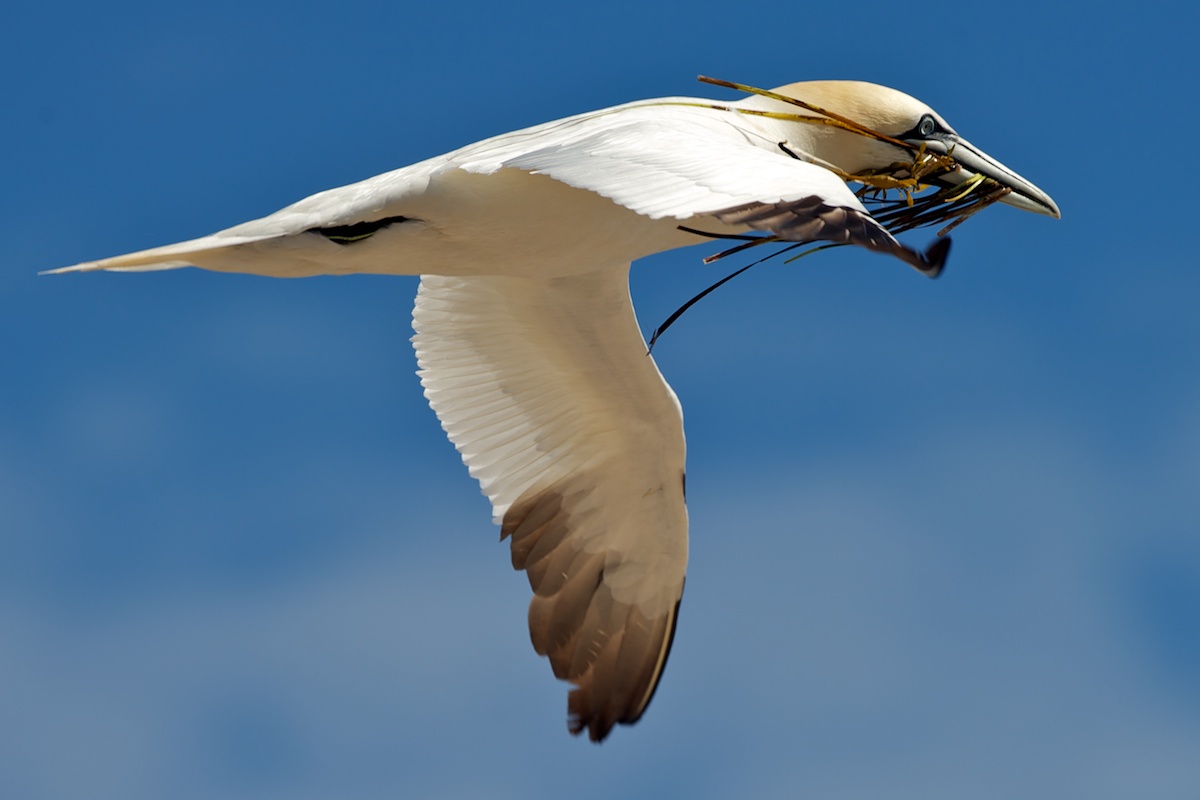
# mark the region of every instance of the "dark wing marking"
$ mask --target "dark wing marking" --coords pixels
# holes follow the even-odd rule
[[[679,599],[665,615],[647,616],[638,605],[617,601],[605,581],[606,565],[621,561],[622,554],[605,550],[587,551],[573,534],[571,511],[589,491],[585,485],[572,486],[569,478],[548,489],[527,492],[512,505],[503,519],[501,538],[510,537],[513,568],[525,570],[534,594],[529,609],[529,628],[535,652],[548,657],[556,677],[576,684],[568,696],[568,727],[574,735],[587,728],[591,741],[602,741],[616,724],[632,724],[640,718],[651,701],[668,658],[678,617]]]
[[[380,230],[394,223],[401,223],[412,219],[404,216],[392,216],[376,220],[366,221],[345,225],[310,228],[304,232],[320,234],[338,245],[348,245],[368,238]]]
[[[796,200],[773,203],[751,203],[714,212],[710,214],[723,223],[771,232],[784,241],[802,242],[827,241],[857,245],[896,257],[930,277],[937,277],[944,267],[950,246],[949,237],[940,238],[923,253],[901,244],[884,227],[868,214],[855,208],[828,204],[815,195]]]

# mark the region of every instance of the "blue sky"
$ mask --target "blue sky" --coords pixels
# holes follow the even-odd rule
[[[520,798],[613,796],[891,798],[1194,798],[1200,779],[1200,332],[1189,163],[1198,111],[1176,94],[1191,67],[1196,14],[1150,1],[1127,11],[1041,3],[936,7],[881,3],[753,9],[703,1],[684,4],[360,3],[63,4],[10,10],[0,31],[4,150],[0,229],[0,793],[13,798]],[[276,280],[202,273],[36,277],[38,270],[189,238],[262,215],[305,195],[419,160],[496,133],[628,100],[674,94],[730,96],[693,82],[698,73],[764,86],[823,77],[886,82],[931,103],[966,137],[1049,192],[1064,210],[1061,222],[996,207],[960,226],[947,274],[931,283],[890,259],[843,251],[753,270],[694,308],[664,337],[655,354],[686,408],[693,551],[672,663],[647,717],[598,748],[564,733],[565,691],[527,643],[525,578],[512,572],[484,502],[422,399],[408,342],[413,278]],[[705,246],[649,259],[634,269],[634,297],[647,330],[727,268],[702,266]]]

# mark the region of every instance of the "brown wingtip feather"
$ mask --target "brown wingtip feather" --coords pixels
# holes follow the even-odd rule
[[[917,267],[921,272],[931,278],[937,278],[943,270],[947,261],[952,241],[948,236],[938,238],[922,255],[923,266]]]
[[[571,679],[575,686],[568,695],[568,731],[577,736],[586,729],[590,740],[600,744],[616,724],[633,725],[644,714],[655,694],[673,643],[679,608],[678,601],[667,617],[649,620],[632,608],[626,629],[611,638],[596,660],[583,675]]]
[[[838,244],[852,244],[896,257],[929,277],[937,277],[944,267],[950,247],[950,237],[940,237],[923,254],[899,242],[887,228],[869,214],[851,207],[828,205],[818,197],[804,197],[796,200],[773,203],[752,203],[716,212],[712,215],[726,224],[771,232],[763,241],[807,242],[828,241]]]
[[[555,676],[575,684],[568,696],[568,730],[575,735],[586,729],[591,740],[600,743],[617,724],[633,724],[641,717],[655,693],[673,641],[679,605],[678,598],[668,614],[648,615],[637,605],[615,599],[603,573],[619,555],[604,551],[588,552],[571,539],[570,499],[581,496],[565,482],[547,489],[527,492],[510,507],[503,520],[501,537],[510,537],[514,568],[525,570],[534,594],[529,607],[530,638],[537,654],[548,656]]]

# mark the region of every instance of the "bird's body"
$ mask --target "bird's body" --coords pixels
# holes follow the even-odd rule
[[[627,104],[504,134],[365,181],[314,195],[269,216],[200,239],[62,269],[140,271],[189,266],[283,277],[360,273],[423,275],[414,314],[414,341],[426,396],[487,497],[512,547],[513,566],[526,570],[534,593],[529,619],[534,648],[550,658],[556,676],[576,684],[568,700],[572,728],[600,741],[616,723],[634,723],[648,705],[667,659],[688,559],[681,406],[647,353],[628,293],[628,266],[645,255],[704,241],[695,231],[728,236],[756,228],[789,241],[825,241],[863,245],[936,275],[945,259],[947,239],[921,254],[898,243],[850,190],[845,178],[862,174],[899,175],[928,149],[955,159],[956,167],[939,172],[939,183],[952,187],[982,173],[1002,188],[1001,201],[1058,216],[1046,195],[965,143],[929,108],[894,89],[847,82],[818,82],[776,90],[818,108],[806,122],[779,97],[757,95],[732,105],[694,98],[671,98]],[[880,139],[828,121],[844,117],[882,135]]]

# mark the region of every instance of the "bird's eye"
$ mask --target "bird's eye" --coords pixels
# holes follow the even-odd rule
[[[926,114],[920,121],[918,125],[918,130],[921,136],[927,137],[931,135],[936,128],[936,124],[932,117]]]

